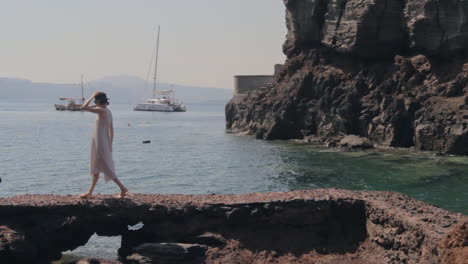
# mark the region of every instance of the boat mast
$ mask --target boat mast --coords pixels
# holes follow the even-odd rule
[[[154,79],[153,88],[153,98],[156,98],[156,88],[157,74],[158,58],[159,42],[160,30],[160,26],[158,26],[157,44],[156,48],[155,65]]]
[[[81,93],[82,97],[81,98],[83,104],[85,99],[84,97],[84,93],[83,80],[83,73],[81,76]]]

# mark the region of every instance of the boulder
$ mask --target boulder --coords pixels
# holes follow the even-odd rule
[[[198,244],[205,245],[211,247],[221,247],[226,245],[226,239],[224,239],[221,235],[208,232],[194,238],[191,242]]]
[[[187,263],[192,263],[196,260],[204,257],[207,247],[202,245],[196,244],[170,243],[145,243],[134,248],[131,255],[126,258],[134,263],[143,264],[156,263],[160,264]]]
[[[24,231],[18,228],[13,224],[9,224],[7,225],[0,225],[0,260],[2,260],[2,263],[33,263],[36,259],[38,253],[36,248],[32,244],[25,240],[25,236]]]
[[[250,209],[246,207],[238,207],[240,208],[235,208],[225,213],[226,217],[226,219],[230,221],[230,223],[241,223],[247,221],[250,215]]]
[[[339,144],[340,147],[351,149],[355,149],[359,148],[364,149],[372,148],[374,147],[372,143],[366,138],[361,137],[354,135],[348,135],[342,138]]]

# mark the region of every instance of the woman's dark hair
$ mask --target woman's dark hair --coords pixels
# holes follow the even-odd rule
[[[94,98],[95,102],[98,103],[109,105],[108,99],[106,93],[101,92],[97,94]]]

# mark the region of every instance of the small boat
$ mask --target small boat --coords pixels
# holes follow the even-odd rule
[[[58,111],[81,111],[81,105],[83,104],[84,100],[85,99],[66,98],[58,98],[61,100],[69,102],[66,104],[55,104],[55,109]],[[78,104],[76,104],[76,100],[80,100],[82,102]]]
[[[82,95],[81,99],[71,98],[59,98],[59,100],[65,101],[68,103],[64,104],[56,104],[54,105],[56,110],[59,111],[81,111],[81,107],[85,100],[83,92],[83,76],[81,76],[81,93]],[[80,103],[75,103],[78,101]]]
[[[157,88],[157,81],[156,83],[157,72],[159,44],[160,27],[158,27],[157,43],[156,48],[155,64],[155,68],[153,82],[153,98],[147,100],[143,103],[136,104],[133,106],[133,110],[138,111],[150,111],[173,112],[186,112],[186,106],[181,102],[175,98],[175,91],[171,90],[166,90],[158,91]],[[158,98],[157,95],[163,96]]]

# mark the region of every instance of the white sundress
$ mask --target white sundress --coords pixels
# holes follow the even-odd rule
[[[103,173],[105,178],[106,182],[112,179],[116,179],[114,164],[112,156],[112,148],[110,134],[110,129],[112,126],[112,115],[111,111],[104,107],[105,112],[101,120],[99,113],[95,122],[95,126],[92,138],[91,146],[90,169],[90,174],[91,176],[95,174]]]

